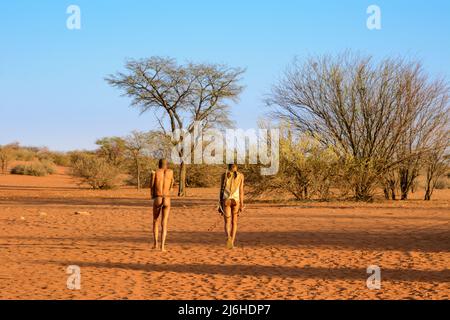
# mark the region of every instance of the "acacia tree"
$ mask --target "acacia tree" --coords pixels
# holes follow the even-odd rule
[[[236,101],[243,88],[238,83],[244,70],[237,68],[230,68],[224,65],[210,64],[197,64],[189,63],[185,65],[180,65],[173,59],[158,57],[152,57],[147,59],[137,60],[129,60],[125,66],[126,72],[119,72],[106,78],[109,84],[122,90],[125,96],[132,98],[132,105],[140,109],[141,114],[153,110],[162,130],[166,133],[171,133],[172,137],[176,137],[173,142],[177,147],[178,156],[181,160],[180,167],[179,196],[185,196],[186,174],[186,156],[191,153],[183,147],[183,135],[175,135],[178,130],[191,132],[194,128],[195,121],[201,122],[203,127],[222,126],[230,123],[228,101]]]
[[[274,114],[276,118],[289,122],[300,131],[317,137],[324,145],[333,149],[348,170],[346,179],[352,183],[355,198],[359,200],[368,200],[372,198],[375,187],[379,184],[385,174],[396,168],[407,159],[413,157],[412,153],[397,152],[407,133],[416,123],[418,111],[414,102],[418,94],[417,90],[404,91],[409,79],[408,75],[415,74],[415,70],[421,70],[417,63],[408,63],[400,59],[385,59],[377,64],[373,63],[371,57],[361,57],[348,53],[335,57],[326,56],[308,59],[303,65],[295,62],[288,68],[280,82],[274,86],[268,104],[275,109]],[[440,90],[433,101],[441,103],[440,107],[448,111],[446,96],[448,91],[439,85]],[[434,87],[433,83],[424,82],[425,92]],[[416,149],[414,156],[421,151]]]

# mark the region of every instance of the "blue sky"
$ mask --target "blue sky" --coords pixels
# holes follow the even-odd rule
[[[430,74],[450,77],[450,1],[376,0],[335,0],[309,1],[295,0],[261,1],[146,0],[82,0],[60,1],[51,0],[31,1],[18,0],[0,2],[0,144],[18,141],[25,145],[46,146],[58,150],[93,148],[96,139],[104,136],[124,135],[134,129],[149,130],[157,127],[151,113],[140,116],[136,109],[129,108],[129,100],[105,83],[104,77],[122,69],[125,58],[141,58],[156,55],[175,57],[180,63],[185,61],[222,63],[247,69],[242,82],[246,87],[239,103],[233,106],[233,115],[239,127],[246,128],[255,127],[257,120],[267,112],[262,100],[287,64],[295,57],[327,53],[339,53],[349,48],[378,58],[401,55],[421,59]],[[382,12],[382,30],[371,31],[366,28],[367,6],[377,4]],[[68,30],[66,9],[73,3],[81,8],[81,30]]]

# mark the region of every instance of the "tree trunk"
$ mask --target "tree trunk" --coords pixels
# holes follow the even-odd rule
[[[399,173],[400,179],[401,200],[407,200],[410,192],[413,192],[413,187],[418,175],[417,170],[414,166],[414,168],[408,169],[401,169]]]
[[[180,163],[179,178],[179,185],[178,196],[182,197],[186,196],[186,172],[187,170],[185,162],[184,161]]]
[[[390,200],[390,197],[389,190],[386,186],[383,190],[385,198],[385,200]]]
[[[429,176],[429,172],[427,175],[426,187],[425,188],[425,195],[424,200],[426,201],[430,201],[433,192],[432,185],[432,181]]]
[[[136,158],[136,162],[137,178],[137,190],[139,191],[141,188],[141,181],[140,177],[141,175],[140,169],[139,160],[140,159]]]
[[[409,182],[409,174],[408,170],[403,170],[405,169],[401,170],[400,171],[399,175],[400,179],[400,186],[401,196],[401,200],[407,200],[408,198],[409,191],[410,187]]]
[[[395,187],[392,187],[391,190],[391,196],[392,200],[396,200],[396,194]]]
[[[384,194],[386,200],[396,200],[396,181],[393,179],[388,179],[383,190]]]

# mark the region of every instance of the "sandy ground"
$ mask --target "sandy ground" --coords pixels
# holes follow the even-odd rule
[[[129,188],[111,191],[92,191],[79,188],[68,175],[59,174],[45,178],[10,176],[0,176],[0,298],[5,299],[450,299],[450,192],[438,190],[434,201],[427,203],[416,199],[405,202],[347,203],[298,203],[292,206],[260,203],[249,204],[245,213],[241,218],[238,245],[235,250],[227,250],[221,224],[215,209],[216,190],[189,190],[189,196],[184,199],[174,198],[167,253],[151,250],[151,204],[146,191],[138,192]],[[65,271],[70,264],[81,267],[81,290],[69,290],[66,285],[68,275]],[[369,290],[366,285],[367,274],[366,269],[370,265],[379,265],[382,281],[380,290]],[[90,215],[76,215],[75,211],[87,211]],[[207,230],[217,223],[212,231]]]

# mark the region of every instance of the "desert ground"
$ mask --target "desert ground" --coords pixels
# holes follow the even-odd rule
[[[83,188],[61,168],[57,174],[47,177],[0,175],[0,299],[450,299],[450,190],[437,190],[433,202],[419,201],[422,196],[418,191],[410,201],[361,203],[349,202],[303,202],[280,204],[261,201],[247,204],[245,213],[241,216],[237,247],[233,250],[226,250],[223,228],[215,207],[217,189],[190,189],[188,198],[174,198],[166,253],[152,250],[151,223],[151,203],[148,190],[138,191],[130,187],[107,191],[94,191]],[[78,265],[81,269],[81,290],[69,290],[66,286],[68,265]],[[378,265],[381,269],[381,290],[369,290],[366,285],[368,265]]]

